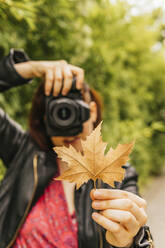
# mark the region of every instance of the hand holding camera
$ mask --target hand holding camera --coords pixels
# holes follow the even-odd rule
[[[44,77],[45,79],[45,93],[46,95],[50,95],[51,91],[54,96],[58,96],[61,91],[62,95],[68,95],[66,94],[70,91],[72,84],[73,76],[77,77],[76,78],[76,88],[80,90],[82,87],[84,79],[84,70],[79,67],[69,64],[64,60],[58,60],[56,61],[31,61],[19,63],[15,64],[14,66],[16,70],[23,78]]]
[[[58,61],[31,61],[15,64],[15,68],[20,75],[25,78],[41,77],[45,77],[45,92],[46,116],[45,125],[48,136],[74,136],[82,132],[82,124],[89,119],[90,113],[88,104],[83,101],[81,90],[83,86],[84,76],[84,71],[80,68],[69,64],[63,60]]]

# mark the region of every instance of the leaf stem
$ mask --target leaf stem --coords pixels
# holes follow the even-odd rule
[[[94,188],[96,191],[96,180],[94,180]]]

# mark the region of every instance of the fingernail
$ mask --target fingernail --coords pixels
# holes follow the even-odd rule
[[[98,213],[94,212],[93,214],[92,212],[92,217],[96,219],[98,218]]]

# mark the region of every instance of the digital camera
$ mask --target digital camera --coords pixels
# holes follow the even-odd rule
[[[90,110],[88,104],[84,101],[82,96],[81,91],[76,89],[76,79],[74,78],[72,83],[72,87],[68,94],[64,96],[60,93],[59,96],[55,97],[53,95],[47,96],[45,101],[46,103],[46,116],[45,123],[47,135],[50,137],[55,136],[74,136],[82,132],[82,124],[89,119],[90,115]]]

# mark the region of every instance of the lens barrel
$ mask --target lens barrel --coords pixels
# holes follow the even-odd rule
[[[76,119],[77,105],[72,99],[65,98],[61,98],[51,102],[50,105],[50,114],[49,116],[52,124],[63,129],[67,127],[68,128],[72,126]]]

